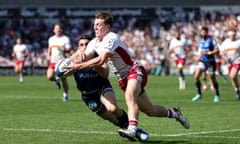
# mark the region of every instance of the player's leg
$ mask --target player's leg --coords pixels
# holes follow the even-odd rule
[[[18,66],[17,61],[14,66],[14,70],[18,75]]]
[[[215,72],[209,72],[208,74],[210,81],[211,84],[212,82],[215,92],[214,100],[212,101],[217,102],[221,101],[220,100],[219,86],[216,78]]]
[[[183,125],[183,127],[188,129],[190,126],[188,121],[182,114],[179,108],[170,108],[168,109],[163,106],[159,105],[153,105],[149,98],[148,97],[147,93],[144,91],[138,98],[137,100],[140,110],[149,116],[159,117],[163,117],[174,118],[178,121]]]
[[[193,100],[191,101],[196,101],[200,99],[201,99],[202,96],[201,87],[200,77],[203,71],[204,71],[203,68],[204,67],[197,67],[197,68],[194,75],[195,84],[197,91],[197,95],[191,99]]]
[[[239,99],[240,99],[240,92],[238,80],[238,74],[239,70],[236,66],[236,68],[234,67],[233,66],[229,72],[229,76],[232,82],[232,86],[234,89],[236,94],[236,98]]]
[[[207,86],[207,75],[205,70],[203,73],[202,71],[202,90],[205,91],[206,91],[208,87]]]
[[[119,82],[120,87],[124,90],[125,94],[125,99],[128,109],[129,124],[127,129],[121,129],[119,130],[119,134],[124,137],[126,137],[131,140],[139,139],[141,141],[146,141],[149,137],[148,133],[138,128],[137,124],[138,124],[139,109],[137,101],[138,98],[141,93],[142,91],[143,93],[143,88],[146,84],[147,80],[147,74],[144,68],[140,66],[141,67],[136,66],[136,68],[134,65],[133,69],[131,69],[129,74],[127,78]]]
[[[114,114],[112,112],[108,111],[107,110],[105,106],[101,103],[100,99],[101,95],[100,97],[100,93],[98,90],[98,92],[92,95],[82,95],[82,99],[91,111],[94,112],[100,117],[105,120],[107,120],[113,124],[117,126],[118,126],[118,120]]]
[[[185,77],[183,71],[183,67],[178,67],[179,81],[179,88],[180,90],[184,90],[186,87]],[[182,64],[181,63],[181,65],[182,65]]]
[[[185,64],[185,59],[179,59],[177,62],[177,68],[179,76],[179,88],[180,90],[184,90],[186,87],[185,77],[183,72],[184,62]]]
[[[128,124],[128,117],[126,113],[123,109],[121,109],[118,107],[114,93],[112,89],[108,89],[108,90],[102,93],[101,100],[102,104],[105,106],[106,110],[112,114],[115,118],[113,119],[117,119],[117,122],[115,124],[121,128],[127,128]],[[109,115],[108,113],[107,115]]]
[[[66,77],[62,77],[61,79],[63,86],[63,92],[64,90],[63,95],[63,101],[68,101],[69,98],[68,93],[68,88],[69,90],[67,79]]]
[[[53,81],[55,81],[54,70],[55,69],[49,68],[48,67],[46,75],[48,80]]]
[[[225,83],[227,80],[226,74],[225,76],[223,73],[221,67],[221,62],[217,62],[219,63],[216,63],[216,69],[218,73],[221,77],[223,77]]]
[[[119,133],[122,137],[126,137],[130,140],[134,140],[138,139],[141,141],[146,141],[148,138],[149,137],[147,133],[140,129],[139,129],[137,125],[138,125],[139,108],[138,106],[137,99],[141,91],[141,86],[140,82],[136,79],[129,79],[127,85],[127,87],[125,91],[125,99],[128,109],[129,124],[127,129],[121,129],[120,128]]]
[[[18,68],[19,80],[22,84],[24,80],[23,77],[23,71],[24,61],[20,62],[22,63],[19,63]]]
[[[129,79],[127,85],[127,87],[125,93],[125,98],[126,104],[128,108],[129,125],[129,129],[135,129],[136,131],[137,127],[139,112],[139,108],[137,102],[137,98],[141,91],[141,86],[137,79]]]
[[[19,78],[19,82],[21,82],[20,77],[20,63],[17,61],[14,66],[14,71],[18,74]]]
[[[54,63],[50,63],[47,70],[46,76],[48,80],[53,81],[54,81],[58,89],[62,88],[61,87],[60,83],[60,79],[55,77],[55,71],[54,73],[55,64]]]

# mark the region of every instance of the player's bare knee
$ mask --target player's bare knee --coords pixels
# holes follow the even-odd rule
[[[111,112],[112,113],[116,111],[117,110],[117,106],[115,105],[109,105],[107,106],[106,107],[107,111]]]
[[[49,75],[47,74],[46,76],[48,80],[53,81],[55,81],[55,77],[51,75]]]

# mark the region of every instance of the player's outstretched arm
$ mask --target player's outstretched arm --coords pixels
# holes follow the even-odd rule
[[[109,74],[109,69],[106,63],[105,63],[101,66],[99,66],[94,69],[98,72],[99,76],[100,75],[105,78],[108,78]]]

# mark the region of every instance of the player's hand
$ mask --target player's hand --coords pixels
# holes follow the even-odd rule
[[[65,77],[72,75],[75,71],[69,71],[71,70],[67,71],[62,75]]]
[[[203,50],[202,52],[201,50],[201,54],[204,55],[208,55],[208,51]]]
[[[76,56],[77,60],[78,63],[85,61],[86,59],[86,55],[82,52],[78,52],[77,57]]]
[[[68,70],[64,73],[64,76],[66,76],[70,75],[75,72],[79,69],[79,64],[70,64],[72,65],[66,66],[63,68]]]

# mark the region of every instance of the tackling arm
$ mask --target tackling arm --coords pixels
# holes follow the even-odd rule
[[[105,78],[107,78],[109,74],[109,70],[108,67],[106,63],[103,64],[103,65],[95,68],[95,69],[98,73],[100,75]]]
[[[88,59],[90,60],[88,60],[81,63],[76,64],[72,64],[72,65],[65,67],[68,69],[70,70],[68,71],[75,71],[80,69],[93,68],[99,67],[103,65],[106,60],[110,55],[108,53],[104,52],[102,53],[98,56],[94,58],[90,59],[89,58],[89,56],[87,55],[85,55],[86,59]]]

